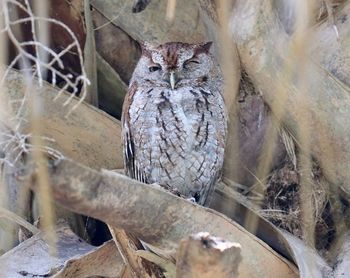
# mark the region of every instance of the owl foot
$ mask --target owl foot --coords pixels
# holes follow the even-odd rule
[[[179,197],[185,198],[185,196],[181,195],[181,194],[177,188],[169,186],[170,185],[163,185],[156,183],[152,183],[151,186],[152,186],[159,189],[160,188],[161,188]]]
[[[189,197],[191,198],[186,198],[186,200],[194,203],[197,203],[196,199],[193,197]]]
[[[165,187],[160,185],[161,184],[156,183],[153,183],[149,185],[151,186],[158,189],[168,189],[166,188]]]

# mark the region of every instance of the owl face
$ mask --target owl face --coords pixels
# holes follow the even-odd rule
[[[203,44],[190,44],[173,42],[154,47],[150,46],[146,44],[142,46],[142,56],[134,72],[133,79],[140,81],[144,84],[148,84],[153,87],[158,86],[171,88],[173,90],[183,86],[187,86],[196,84],[199,85],[207,81],[214,66],[213,59],[209,52],[212,43],[211,42]]]

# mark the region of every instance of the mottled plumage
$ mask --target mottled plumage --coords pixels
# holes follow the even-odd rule
[[[143,46],[143,53],[133,74],[128,92],[124,102],[122,120],[125,166],[127,174],[131,177],[147,183],[157,183],[177,191],[182,195],[189,198],[193,197],[199,204],[204,204],[208,196],[212,192],[213,186],[220,176],[224,155],[225,142],[227,129],[227,117],[222,96],[222,80],[220,71],[209,52],[211,43],[203,44],[167,43],[157,47]]]

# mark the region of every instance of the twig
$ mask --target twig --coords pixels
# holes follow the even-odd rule
[[[1,207],[0,208],[0,217],[2,217],[14,222],[23,227],[29,231],[33,234],[35,234],[40,232],[40,230],[33,225],[28,222],[21,217],[14,213],[8,210]]]
[[[22,62],[28,66],[29,66],[31,61],[35,65],[35,69],[31,69],[32,77],[37,76],[41,87],[43,84],[43,79],[42,74],[43,70],[52,72],[52,83],[55,87],[57,76],[65,82],[64,89],[71,89],[73,92],[72,97],[63,105],[66,105],[70,103],[74,95],[78,90],[79,83],[82,82],[82,91],[80,101],[72,107],[67,116],[83,101],[86,95],[86,91],[87,87],[90,83],[86,75],[83,65],[83,54],[77,38],[73,31],[65,24],[55,19],[38,16],[35,15],[32,10],[28,0],[25,1],[25,5],[16,0],[4,0],[2,3],[2,12],[4,19],[4,27],[1,31],[6,33],[8,37],[13,44],[18,54],[10,64],[2,77],[0,85],[2,85],[8,74],[10,69],[18,62]],[[65,47],[58,53],[56,53],[45,44],[39,40],[38,32],[35,27],[40,24],[51,24],[60,26],[62,29],[70,35],[72,39],[72,43]],[[66,69],[61,58],[64,55],[69,52],[71,48],[76,48],[79,59],[82,74],[76,77],[74,82],[72,79],[73,75],[69,73],[63,73],[54,68],[53,66],[56,62],[61,70]],[[30,23],[33,40],[24,42],[19,42],[12,29],[15,27],[25,23]],[[27,15],[26,17],[12,20],[10,16],[9,4],[14,5],[22,10]],[[40,53],[45,53],[45,55],[54,57],[48,63],[41,59]],[[34,46],[35,50],[35,55],[33,55],[24,48],[26,46]],[[27,95],[23,99],[21,107],[23,107],[26,100],[27,102]],[[19,114],[21,113],[22,109],[19,109]]]

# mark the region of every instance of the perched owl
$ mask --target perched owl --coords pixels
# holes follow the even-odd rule
[[[209,52],[212,43],[200,44],[189,44],[177,42],[169,42],[154,48],[148,45],[142,45],[142,55],[134,71],[127,94],[124,101],[122,119],[122,134],[124,145],[124,156],[126,172],[130,177],[146,183],[156,183],[176,191],[185,197],[193,199],[200,204],[204,205],[213,189],[214,185],[219,178],[223,163],[227,126],[227,115],[222,94],[222,78],[219,68]]]

